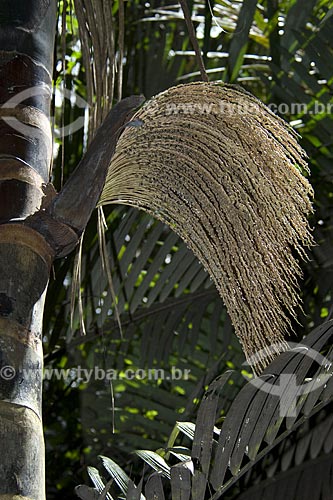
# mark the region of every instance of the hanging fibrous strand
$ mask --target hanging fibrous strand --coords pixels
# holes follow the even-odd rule
[[[81,43],[83,63],[84,64],[87,87],[87,99],[89,106],[88,142],[90,143],[98,127],[105,118],[112,105],[115,87],[116,83],[121,90],[121,84],[116,80],[115,63],[115,55],[116,51],[114,18],[112,12],[113,2],[110,0],[106,3],[99,0],[74,0],[75,12],[78,21],[79,35]],[[121,46],[121,53],[124,51]]]
[[[246,356],[258,374],[278,352],[287,349],[286,334],[291,332],[291,320],[299,303],[298,290],[298,279],[301,274],[298,258],[305,258],[305,247],[314,244],[306,217],[312,212],[312,189],[304,174],[307,170],[305,155],[292,129],[257,99],[237,86],[198,82],[173,87],[150,100],[137,112],[119,140],[108,173],[100,204],[117,203],[129,205],[143,209],[170,226],[187,244],[211,276],[226,306]]]

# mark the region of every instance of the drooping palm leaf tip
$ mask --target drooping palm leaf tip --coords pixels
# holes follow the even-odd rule
[[[258,374],[276,354],[286,349],[285,335],[291,330],[290,318],[295,316],[295,309],[298,304],[298,278],[301,272],[297,257],[305,258],[305,248],[313,243],[307,219],[311,210],[312,187],[301,171],[307,168],[305,156],[292,129],[258,100],[237,86],[197,82],[171,88],[148,101],[134,116],[132,126],[128,126],[119,140],[99,204],[116,203],[131,205],[145,210],[169,225],[189,246],[211,276],[226,306],[246,356]]]

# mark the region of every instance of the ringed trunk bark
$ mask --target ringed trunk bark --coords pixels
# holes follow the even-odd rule
[[[56,0],[2,0],[0,7],[0,334],[0,500],[20,499],[45,500],[44,469],[44,448],[41,413],[43,352],[42,354],[42,322],[44,299],[53,253],[51,248],[37,231],[23,225],[23,221],[41,207],[45,187],[49,180],[52,151],[51,131],[49,121],[49,114],[52,84],[53,52],[56,22]]]
[[[99,199],[118,138],[143,100],[143,96],[133,96],[119,102],[111,111],[99,129],[86,154],[60,193],[56,194],[49,180],[52,151],[52,144],[49,117],[57,4],[57,0],[1,0],[0,5],[0,500],[45,500],[44,448],[41,412],[43,358],[42,354],[42,321],[46,288],[53,259],[67,255],[77,243]]]

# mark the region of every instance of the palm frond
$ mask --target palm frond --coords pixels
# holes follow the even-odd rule
[[[88,467],[88,473],[90,478],[95,485],[95,489],[88,488],[83,485],[78,486],[75,490],[76,494],[83,500],[113,500],[111,495],[108,492],[113,480],[112,479],[105,485],[103,480],[100,475],[97,469],[93,467]]]
[[[279,442],[281,436],[285,437],[295,429],[305,420],[332,399],[332,343],[333,329],[331,321],[326,323],[308,335],[300,347],[296,347],[282,354],[270,364],[260,377],[249,383],[241,390],[231,407],[223,424],[210,478],[212,485],[217,492],[216,497],[224,492],[235,480],[224,480],[228,469],[234,478],[238,477],[254,464],[253,463]],[[324,349],[330,349],[326,356],[327,364],[320,361],[320,365],[317,369],[317,358],[313,353],[319,353]],[[289,383],[279,389],[279,397],[276,396],[276,389],[281,381],[281,374],[289,377]],[[242,470],[243,460],[246,456],[253,464],[247,463]],[[281,428],[284,422],[287,429]],[[304,389],[306,382],[310,385]],[[292,388],[291,380],[295,380]],[[280,406],[285,403],[285,408]]]
[[[303,500],[331,500],[332,492],[333,459],[331,453],[318,458],[309,460],[274,476],[249,489],[245,492],[234,497],[234,500],[251,500],[254,498],[257,500],[263,500],[269,498],[289,500],[293,500],[299,498]]]
[[[214,360],[203,350],[205,335],[202,334],[197,343],[199,347],[187,358],[181,357],[173,367],[178,352],[171,350],[170,359],[154,364],[149,370],[142,368],[140,342],[140,337],[131,340],[130,349],[126,352],[127,346],[120,344],[119,348],[111,348],[115,343],[110,342],[110,346],[98,342],[95,347],[96,353],[94,358],[91,354],[88,369],[92,366],[104,366],[106,370],[111,366],[120,374],[112,380],[115,397],[115,433],[110,440],[105,441],[105,433],[110,427],[111,416],[109,387],[98,381],[92,381],[81,395],[81,402],[85,410],[82,416],[85,432],[85,442],[93,445],[95,452],[106,454],[111,450],[116,460],[125,460],[125,454],[135,449],[147,448],[154,449],[161,448],[171,432],[176,419],[182,421],[194,418],[198,408],[198,402],[204,394],[207,387],[218,375],[229,367],[239,365],[239,354],[230,348],[225,356]],[[245,381],[241,375],[236,372],[232,374],[228,391],[222,391],[219,403],[219,410],[227,411],[236,395]],[[128,369],[133,371],[142,370],[148,375],[142,379],[138,378],[130,379],[125,376]],[[177,377],[171,377],[177,368]],[[174,442],[170,441],[168,446],[173,448]],[[106,356],[106,367],[102,362]],[[164,374],[158,375],[162,367]],[[105,356],[100,352],[105,348]],[[113,362],[108,360],[113,358]]]
[[[142,361],[167,359],[172,349],[178,349],[183,356],[191,355],[200,335],[204,351],[214,356],[218,345],[221,352],[226,352],[233,333],[229,318],[216,290],[202,266],[180,238],[165,225],[146,214],[131,208],[126,210],[118,206],[108,217],[110,229],[106,234],[108,253],[111,257],[110,264],[114,289],[124,331],[124,338],[129,347],[132,340],[139,334],[142,339]],[[114,339],[119,339],[118,326],[115,315],[114,301],[109,290],[107,275],[103,272],[99,258],[98,244],[95,237],[83,254],[82,277],[83,297],[87,334],[85,338],[77,338],[71,341],[71,346],[84,342],[89,342],[102,332],[106,333],[111,332]],[[159,330],[160,343],[152,342],[151,333]],[[79,329],[80,323],[78,312],[74,319],[74,329]],[[119,364],[112,356],[108,362]],[[207,336],[205,343],[203,337],[203,331]],[[68,338],[71,331],[68,325]],[[85,240],[88,243],[88,234]]]
[[[329,483],[331,476],[332,458],[329,454],[333,447],[333,421],[329,412],[325,420],[319,418],[309,435],[306,429],[310,418],[315,418],[333,399],[332,367],[333,351],[332,343],[333,331],[333,324],[331,320],[315,330],[298,346],[281,354],[270,364],[262,375],[248,383],[238,394],[227,413],[220,432],[216,430],[214,423],[219,412],[218,407],[219,393],[227,389],[228,374],[210,384],[207,392],[201,403],[195,425],[187,422],[180,422],[171,434],[167,454],[161,449],[157,453],[146,450],[139,453],[146,463],[159,473],[152,481],[157,481],[154,487],[159,489],[159,495],[166,495],[170,489],[180,495],[180,478],[184,476],[184,482],[187,486],[182,493],[186,498],[191,494],[192,498],[203,499],[209,490],[212,500],[219,498],[234,485],[262,459],[268,457],[268,453],[281,443],[282,448],[278,450],[279,462],[264,468],[270,478],[275,474],[274,480],[268,480],[249,490],[249,494],[257,491],[259,496],[268,491],[276,491],[276,480],[290,474],[294,485],[311,464],[323,464],[324,470],[319,470],[316,479],[321,491],[329,491]],[[171,454],[181,459],[177,464],[172,464],[170,450],[176,450],[174,445],[179,433],[186,435],[191,444],[191,460],[186,449],[182,448],[182,454]],[[280,377],[290,374],[297,382],[297,388],[280,384]],[[282,414],[280,405],[286,393],[288,393],[288,411]],[[303,483],[298,481],[299,495],[305,491]],[[307,390],[298,391],[304,384],[308,384]],[[163,488],[161,476],[168,480]],[[320,357],[319,352],[326,352],[325,358]],[[264,387],[270,379],[270,390]],[[243,499],[248,498],[245,494],[235,498]],[[279,395],[273,390],[280,386]],[[247,484],[251,483],[251,476],[248,476]],[[293,435],[293,442],[286,439]],[[304,459],[308,453],[309,459]],[[152,475],[146,481],[151,481]],[[214,439],[218,435],[218,442]]]
[[[252,0],[243,3],[240,11],[236,30],[237,36],[233,37],[230,45],[227,70],[228,72],[228,76],[227,80],[232,82],[235,81],[243,61],[243,58],[247,48],[248,40],[250,30],[253,23],[255,13],[257,6],[257,0]]]
[[[146,483],[145,488],[145,495],[147,499],[148,500],[165,500],[165,498],[163,486],[161,478],[161,476],[158,472],[154,472],[156,473],[151,474]]]
[[[333,419],[331,411],[332,402],[312,417],[304,421],[293,434],[284,439],[280,444],[263,457],[264,458],[248,471],[248,473],[237,483],[237,487],[243,489],[247,488],[251,489],[252,486],[261,482],[268,484],[270,481],[266,483],[266,479],[273,479],[280,476],[285,472],[306,464],[310,461],[319,459],[323,456],[331,453],[333,446]]]
[[[130,479],[124,471],[113,461],[109,457],[100,456],[101,462],[102,460],[103,465],[112,478],[121,490],[123,494],[126,494],[129,485]]]

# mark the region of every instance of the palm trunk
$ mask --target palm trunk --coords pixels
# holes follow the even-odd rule
[[[21,222],[41,207],[44,186],[48,183],[52,151],[52,145],[49,118],[52,78],[53,55],[56,21],[56,0],[2,0],[0,7],[0,150],[0,499],[20,498],[38,500],[45,499],[44,474],[44,448],[41,413],[42,375],[42,323],[44,299],[52,256],[52,250],[46,242],[34,229],[24,226]]]
[[[2,0],[0,4],[0,387],[0,500],[45,500],[44,451],[41,411],[42,387],[42,324],[44,301],[51,265],[54,258],[67,255],[77,243],[101,194],[107,171],[119,136],[143,98],[134,96],[123,100],[114,107],[98,131],[85,156],[58,196],[49,182],[52,146],[49,118],[57,1],[53,0]]]

